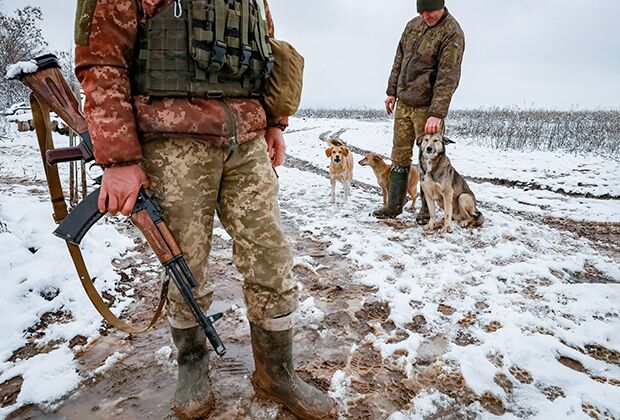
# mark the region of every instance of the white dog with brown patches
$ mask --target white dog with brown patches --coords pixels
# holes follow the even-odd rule
[[[344,191],[345,202],[347,202],[351,192],[351,183],[353,175],[354,159],[349,149],[340,141],[336,139],[331,139],[327,142],[331,145],[325,151],[326,156],[331,159],[329,169],[331,188],[331,202],[335,203],[336,199],[335,194],[336,186],[336,182],[339,182],[343,185]]]

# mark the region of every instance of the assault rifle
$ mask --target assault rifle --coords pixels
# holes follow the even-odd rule
[[[195,300],[191,290],[197,285],[196,280],[188,266],[178,245],[164,220],[164,213],[156,199],[140,189],[131,217],[133,224],[141,231],[160,262],[170,275],[217,354],[221,356],[227,352],[212,323],[223,317],[222,312],[206,317]],[[94,161],[93,148],[87,124],[79,108],[79,104],[72,94],[66,81],[60,72],[55,55],[49,54],[35,58],[37,69],[34,73],[22,73],[18,76],[34,93],[37,99],[42,102],[63,119],[83,140],[78,146],[54,149],[46,146],[45,161],[50,167],[59,163],[77,160]],[[99,187],[80,202],[64,219],[53,233],[71,244],[78,246],[88,230],[105,215],[100,213],[97,205],[100,189]],[[101,176],[94,181],[100,184]]]

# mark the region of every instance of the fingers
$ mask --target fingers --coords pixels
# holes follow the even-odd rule
[[[149,186],[149,180],[145,173],[139,165],[129,165],[125,166],[111,167],[105,169],[101,185],[101,192],[98,199],[98,210],[103,213],[108,212],[112,215],[116,215],[120,211],[123,215],[128,216],[132,213],[137,199],[138,192],[142,186],[146,188]]]
[[[432,125],[430,121],[427,121],[426,125],[425,126],[425,133],[429,134],[433,134],[432,127]]]
[[[117,214],[119,209],[119,202],[118,197],[114,194],[110,194],[108,195],[107,196],[107,211],[113,216]]]
[[[106,213],[107,211],[107,202],[108,196],[107,191],[103,186],[100,190],[100,193],[98,199],[98,209],[100,213]]]
[[[273,166],[276,167],[280,166],[283,163],[286,149],[285,145],[282,143],[275,148],[274,155],[272,162]]]
[[[428,134],[434,134],[438,132],[438,124],[437,124],[432,121],[427,121],[426,125],[425,126],[425,132]]]
[[[126,216],[130,216],[133,211],[134,208],[137,200],[138,191],[135,191],[127,197],[126,198],[124,203],[120,211],[122,215]]]
[[[391,115],[394,109],[395,101],[395,99],[391,97],[390,97],[385,100],[386,112],[389,115]]]
[[[150,185],[150,181],[148,177],[144,172],[142,177],[141,178],[141,182],[143,188],[148,189]]]

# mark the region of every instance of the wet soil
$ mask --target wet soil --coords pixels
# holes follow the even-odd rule
[[[430,327],[422,315],[415,316],[402,330],[389,321],[389,304],[374,298],[374,289],[349,281],[357,268],[342,255],[326,252],[330,243],[317,241],[294,229],[294,222],[284,219],[285,229],[297,256],[311,256],[318,266],[298,264],[293,271],[303,286],[301,302],[311,296],[325,316],[319,321],[299,318],[295,335],[295,363],[301,378],[326,391],[335,372],[341,371],[351,378],[347,397],[341,399],[339,414],[344,418],[381,419],[396,411],[408,409],[413,398],[422,391],[437,390],[456,401],[452,406],[440,407],[427,419],[460,419],[475,418],[478,404],[494,416],[507,413],[501,398],[490,393],[478,395],[468,387],[458,369],[440,360],[450,341],[462,347],[479,343],[467,330],[477,320],[474,311],[454,321],[460,331],[448,337]],[[71,341],[84,381],[78,389],[55,407],[45,411],[37,406],[25,406],[7,417],[15,419],[144,419],[171,419],[176,375],[176,352],[165,321],[161,319],[151,331],[137,336],[129,336],[108,327],[102,328],[100,338],[88,344],[86,338],[78,336]],[[295,419],[294,415],[282,406],[256,397],[250,383],[250,376],[254,367],[241,290],[242,279],[231,263],[231,244],[215,235],[209,271],[217,284],[215,300],[210,313],[222,311],[226,316],[215,325],[229,352],[220,359],[212,352],[210,377],[216,401],[215,409],[208,419]],[[620,224],[580,222],[524,215],[588,239],[593,246],[617,258],[620,254]],[[139,286],[135,288],[139,304],[131,308],[125,317],[134,322],[147,322],[154,309],[159,292],[159,283],[135,268],[145,261],[124,260],[117,263],[119,270],[130,268]],[[411,375],[407,375],[397,358],[408,354],[396,352],[386,360],[366,341],[368,333],[389,335],[391,344],[407,339],[409,330],[424,337]],[[42,324],[31,329],[32,343],[15,352],[14,358],[26,358],[53,349],[54,342],[41,349],[34,344],[37,333],[47,322],[62,322],[63,312],[42,317]],[[510,397],[517,382],[531,384],[533,380],[531,373],[512,365],[509,369],[512,376],[498,375],[494,380]],[[18,377],[0,384],[0,406],[4,407],[14,404],[23,380]],[[595,346],[585,346],[580,352],[620,366],[619,353]],[[577,273],[571,281],[597,283],[612,282],[593,268]],[[328,177],[328,171],[303,160],[288,157],[286,165]],[[92,375],[114,353],[121,354],[120,360],[101,373]],[[551,401],[565,394],[560,388],[549,386],[543,390]],[[448,318],[456,312],[454,308],[440,302],[436,310]],[[483,327],[488,334],[503,328],[499,321],[492,321]],[[559,361],[575,370],[583,372],[573,359],[562,357]],[[376,185],[354,182],[355,186],[368,191],[381,192]],[[408,221],[394,221],[394,227],[403,229],[413,226]],[[489,354],[491,362],[501,365],[504,361]],[[145,264],[155,269],[156,265],[152,256]],[[145,244],[137,240],[137,250],[145,250]],[[593,379],[614,383],[614,379],[599,377]],[[478,302],[475,309],[484,310],[484,302]],[[356,153],[368,152],[351,146]],[[586,405],[584,412],[592,409]]]

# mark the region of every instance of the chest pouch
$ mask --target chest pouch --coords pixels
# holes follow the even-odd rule
[[[255,0],[175,0],[143,24],[139,41],[138,68],[135,84],[136,93],[154,96],[240,97],[259,97],[273,68],[274,59],[269,42],[267,24]]]

